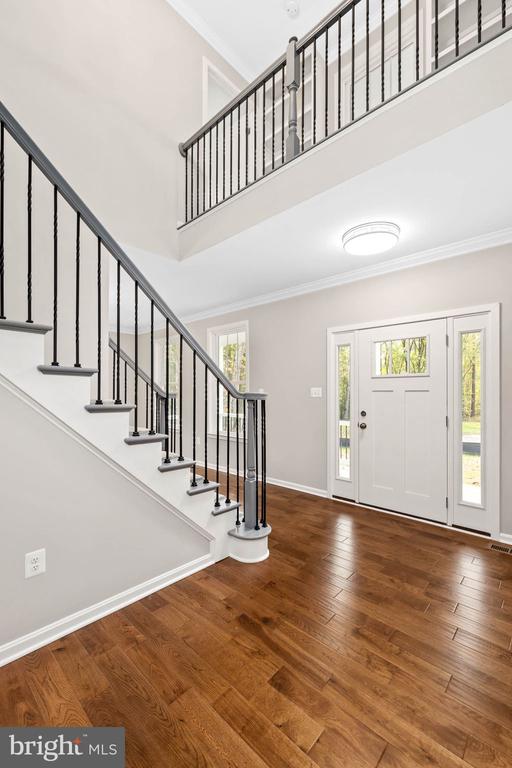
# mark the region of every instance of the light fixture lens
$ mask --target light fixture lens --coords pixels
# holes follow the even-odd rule
[[[352,255],[365,256],[374,255],[388,251],[396,245],[399,239],[400,229],[396,224],[389,222],[376,222],[355,226],[343,234],[343,246],[346,252]]]

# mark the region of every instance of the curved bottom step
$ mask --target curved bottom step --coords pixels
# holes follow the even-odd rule
[[[227,532],[231,538],[230,543],[230,556],[237,561],[244,563],[255,563],[263,561],[269,557],[268,538],[271,532],[271,526],[262,527],[258,530],[252,529],[246,529],[244,523]]]

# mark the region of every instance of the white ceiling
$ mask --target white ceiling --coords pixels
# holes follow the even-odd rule
[[[271,63],[285,52],[289,38],[294,35],[300,38],[307,33],[325,16],[337,6],[336,0],[296,0],[299,4],[299,16],[291,20],[285,12],[286,0],[214,0],[166,0],[182,16],[236,69],[249,81],[253,80],[267,68]]]
[[[508,229],[512,240],[512,154],[503,149],[509,146],[512,107],[510,103],[459,128],[377,167],[205,251],[180,262],[128,249],[131,256],[179,316],[188,318],[206,313],[219,314],[239,305],[258,303],[292,292],[298,293],[361,277],[379,270],[404,266],[418,253],[421,261],[452,254],[451,245]],[[342,250],[341,234],[350,227],[369,220],[391,220],[401,227],[401,241],[395,249],[381,256],[365,258],[350,256]],[[457,253],[475,246],[470,243],[456,248]]]

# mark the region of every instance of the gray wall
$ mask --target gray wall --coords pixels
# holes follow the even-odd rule
[[[250,389],[256,391],[261,387],[269,394],[268,411],[268,475],[274,478],[323,490],[327,488],[326,453],[326,329],[333,326],[383,320],[422,313],[487,303],[502,302],[502,466],[507,467],[512,463],[512,432],[505,428],[512,418],[512,406],[507,395],[512,389],[512,363],[506,351],[512,346],[512,245],[491,250],[450,259],[301,296],[189,324],[191,331],[202,344],[206,344],[208,328],[238,320],[249,320],[250,354]],[[502,532],[512,533],[512,475],[506,471],[502,478]],[[310,386],[323,386],[324,398],[310,399]]]
[[[0,383],[0,410],[4,434],[9,435],[8,446],[4,442],[1,453],[0,476],[2,515],[2,555],[0,559],[0,645],[92,605],[207,554],[210,542],[201,533],[195,531],[109,466],[101,459],[6,389]],[[46,547],[47,573],[27,580],[24,576],[24,553]],[[27,483],[27,466],[31,480]]]

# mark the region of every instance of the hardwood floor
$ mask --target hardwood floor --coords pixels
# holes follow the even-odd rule
[[[269,518],[273,526],[270,559],[256,566],[224,561],[0,669],[0,725],[125,725],[128,767],[292,768],[414,768],[511,767],[512,759],[512,557],[489,550],[489,541],[399,518],[269,486]]]

